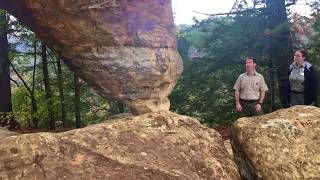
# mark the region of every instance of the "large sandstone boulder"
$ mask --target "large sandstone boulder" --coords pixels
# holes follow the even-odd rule
[[[1,127],[0,128],[0,139],[1,139],[5,137],[17,135],[19,134],[8,130],[7,128]]]
[[[142,114],[162,110],[169,110],[170,103],[167,97],[173,89],[179,76],[182,72],[182,61],[177,51],[171,4],[171,0],[0,0],[0,7],[7,10],[33,31],[53,50],[83,79],[101,95],[105,97],[121,101],[129,106],[134,114]]]
[[[320,108],[309,106],[295,106],[291,108],[279,110],[267,115],[249,118],[241,118],[234,123],[232,131],[232,144],[235,156],[235,159],[240,167],[241,175],[247,179],[263,179],[278,180],[289,179],[293,180],[304,179],[320,179]]]
[[[240,179],[236,166],[224,148],[221,136],[215,130],[204,127],[195,119],[185,116],[178,115],[168,111],[147,114],[139,116],[132,116],[121,119],[113,119],[97,125],[58,134],[46,133],[41,133],[13,136],[0,139],[0,179],[23,179],[27,180],[34,179],[81,179],[85,180],[90,179],[184,179],[226,179],[233,180]]]

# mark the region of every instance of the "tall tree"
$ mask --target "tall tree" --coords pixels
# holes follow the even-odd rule
[[[61,66],[61,61],[59,57],[55,58],[57,59],[57,71],[58,75],[57,73],[58,79],[58,86],[60,99],[61,109],[61,119],[63,128],[66,128],[67,127],[66,118],[65,100],[65,99],[63,87],[63,78]]]
[[[81,127],[80,110],[80,87],[79,78],[76,72],[74,74],[74,84],[75,100],[75,118],[76,118],[75,120],[76,128],[80,128]]]
[[[38,41],[34,40],[34,62],[33,66],[32,83],[31,100],[31,115],[33,124],[36,129],[38,126],[39,121],[37,115],[36,117],[37,109],[37,102],[35,96],[35,78],[36,72],[37,56],[37,42]]]
[[[12,110],[11,92],[10,75],[10,66],[8,54],[8,40],[7,36],[8,20],[6,12],[2,10],[0,10],[0,120],[4,126],[9,124],[12,127],[16,126],[17,124],[13,117]]]
[[[285,94],[286,89],[285,89],[287,81],[286,82],[287,76],[287,70],[292,60],[292,42],[290,34],[289,24],[286,9],[286,4],[285,0],[266,0],[266,8],[265,12],[267,19],[267,25],[271,32],[270,35],[270,49],[269,53],[270,63],[276,71],[278,83],[279,91],[279,95],[282,106],[287,106],[287,100]],[[290,4],[293,4],[297,1],[291,1]]]
[[[55,127],[55,122],[54,115],[52,107],[52,96],[49,81],[48,64],[47,53],[47,49],[44,43],[41,43],[42,51],[41,55],[42,53],[43,69],[43,74],[45,89],[46,98],[48,110],[49,125],[49,129],[54,130],[56,126]]]

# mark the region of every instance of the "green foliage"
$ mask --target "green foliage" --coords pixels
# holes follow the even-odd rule
[[[80,108],[82,124],[85,125],[94,124],[106,119],[106,118],[113,113],[110,110],[110,101],[105,100],[97,95],[81,80],[80,98]],[[24,86],[14,87],[13,98],[13,106],[16,119],[22,124],[26,126],[31,123],[31,99],[29,93]],[[64,65],[62,65],[64,83],[63,84],[65,97],[65,101],[67,113],[67,123],[70,128],[75,124],[74,114],[75,110],[74,101],[73,73]],[[36,75],[36,86],[35,97],[37,101],[37,113],[34,115],[40,120],[39,125],[40,128],[47,128],[49,119],[48,118],[48,109],[45,95],[43,87],[43,77],[39,68]],[[57,128],[62,126],[61,117],[61,105],[58,90],[58,80],[54,70],[55,69],[53,60],[49,63],[50,77],[50,84],[53,92],[51,102],[52,100],[52,107],[57,124]],[[32,69],[26,70],[27,69],[19,64],[20,71],[31,88]],[[37,67],[41,65],[40,62]]]
[[[271,37],[292,25],[287,22],[281,23],[271,30],[267,25],[267,20],[263,12],[257,11],[234,16],[220,17],[214,17],[201,21],[197,21],[194,26],[181,29],[178,34],[178,42],[183,40],[183,48],[177,47],[182,56],[184,63],[184,71],[174,91],[170,97],[172,110],[178,113],[196,117],[204,123],[213,125],[230,123],[236,120],[238,114],[235,112],[234,93],[232,88],[238,76],[245,71],[245,59],[248,55],[256,57],[258,66],[257,71],[263,75],[270,89],[272,88],[267,95],[263,108],[265,113],[271,112],[270,111],[281,107],[280,98],[278,93],[278,79],[271,76],[276,76],[276,71],[285,71],[285,69],[280,70],[278,65],[282,62],[270,62],[270,44],[279,44],[282,42],[274,42]],[[192,46],[199,51],[205,52],[203,56],[196,59],[190,59],[187,52]],[[319,44],[312,49],[312,55],[315,59],[319,59]],[[281,48],[275,50],[273,53],[287,53],[287,49]],[[319,23],[319,15],[314,24],[316,27]],[[274,98],[272,103],[271,98]]]
[[[314,10],[316,10],[313,14],[314,17],[312,22],[314,30],[317,34],[316,38],[315,43],[309,50],[310,54],[310,59],[317,69],[318,77],[320,79],[320,42],[320,14],[319,10],[320,8],[320,4],[319,2],[315,2],[313,5]],[[318,105],[320,102],[319,98],[320,94],[320,89],[318,92]]]
[[[183,74],[179,81],[176,88],[170,97],[172,104],[172,109],[178,113],[196,117],[203,122],[210,124],[221,124],[230,122],[237,117],[233,109],[233,92],[231,88],[237,76],[236,72],[240,72],[239,68],[232,65],[220,69],[213,63],[209,60],[197,60],[193,61],[185,61],[185,69]]]
[[[267,42],[265,37],[266,31],[264,19],[259,13],[255,16],[250,15],[231,17],[220,17],[208,19],[200,22],[184,31],[179,33],[180,37],[187,43],[186,47],[193,47],[200,51],[205,52],[203,57],[196,59],[192,59],[184,58],[184,71],[182,76],[178,82],[176,88],[170,97],[173,110],[179,113],[196,117],[205,123],[212,125],[230,123],[234,121],[237,117],[234,106],[234,92],[232,88],[238,76],[245,71],[245,57],[250,56],[254,56],[258,58],[258,65],[266,65],[267,63],[263,53]],[[266,70],[260,67],[259,72],[263,74]]]
[[[14,116],[13,112],[0,112],[0,125],[3,126],[9,126],[10,128],[10,122],[13,120]]]
[[[177,33],[179,37],[177,41],[178,46],[178,50],[182,58],[183,59],[187,59],[188,57],[188,53],[190,46],[190,45],[187,39],[188,35],[188,29],[191,27],[184,25],[182,25],[177,27]]]
[[[18,87],[14,89],[13,94],[12,100],[14,113],[16,119],[21,125],[25,126],[30,124],[31,122],[31,107],[30,109],[31,99],[26,95],[28,94],[27,90],[23,87]]]
[[[13,108],[15,119],[23,126],[32,126],[31,93],[33,85],[34,87],[35,89],[34,94],[37,106],[37,111],[33,116],[39,120],[38,128],[48,128],[48,109],[45,95],[42,69],[41,50],[40,41],[33,33],[17,23],[12,22],[10,27],[12,30],[9,36],[10,41],[9,46],[10,46],[9,57],[15,68],[28,87],[27,88],[14,72],[12,78],[15,82],[12,90]],[[81,124],[85,126],[103,121],[116,112],[115,110],[111,108],[113,101],[108,101],[94,93],[85,82],[80,81],[80,104]],[[62,128],[60,95],[58,87],[59,81],[57,73],[57,58],[54,53],[49,50],[48,53],[48,65],[50,84],[52,95],[51,101],[52,105],[51,109],[53,110],[57,128]],[[70,127],[75,127],[75,104],[73,74],[66,65],[62,63],[63,85],[65,103],[67,126]],[[33,84],[33,75],[34,59],[36,58],[35,80]]]

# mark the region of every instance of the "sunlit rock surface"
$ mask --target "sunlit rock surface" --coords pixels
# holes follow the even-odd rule
[[[241,168],[241,174],[248,179],[282,180],[283,179],[320,179],[320,108],[309,106],[294,106],[294,107],[277,111],[267,115],[250,118],[241,118],[233,125],[232,134],[232,143],[235,159]]]
[[[182,62],[177,50],[171,4],[171,0],[56,0],[0,0],[0,6],[18,18],[21,22],[29,27],[53,50],[58,53],[65,62],[102,96],[121,101],[130,106],[134,114],[140,114],[169,109],[170,103],[167,97],[173,89],[179,76],[182,72]]]
[[[15,135],[19,135],[17,133],[10,131],[7,129],[3,127],[0,127],[0,139],[6,137]]]
[[[72,131],[57,134],[47,133],[40,133],[12,136],[0,139],[0,179],[21,179],[25,180],[36,179],[95,179],[99,180],[104,179],[198,179],[223,179],[236,180],[240,178],[237,168],[235,164],[224,147],[221,136],[214,130],[203,126],[195,119],[166,111],[146,114],[139,116],[132,116],[121,119],[108,120],[103,123]]]

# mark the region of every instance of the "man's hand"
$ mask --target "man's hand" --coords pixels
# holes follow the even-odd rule
[[[262,107],[260,103],[259,103],[255,105],[255,110],[256,112],[260,112],[262,109]]]
[[[236,109],[239,113],[240,112],[242,111],[242,107],[240,103],[237,103],[236,105]]]

